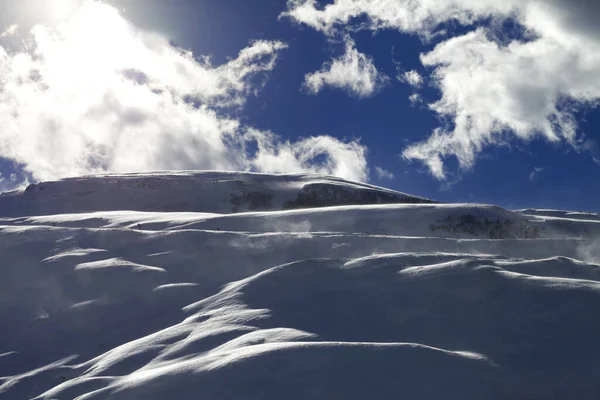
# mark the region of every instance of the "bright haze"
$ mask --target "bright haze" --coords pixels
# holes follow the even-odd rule
[[[590,1],[394,0],[276,1],[256,3],[244,0],[200,1],[121,0],[91,1],[72,0],[18,1],[0,0],[0,190],[6,191],[35,182],[102,172],[135,172],[190,169],[237,170],[272,173],[316,172],[380,185],[445,201],[492,202],[508,208],[535,207],[598,210],[600,156],[597,143],[600,55],[600,6]]]

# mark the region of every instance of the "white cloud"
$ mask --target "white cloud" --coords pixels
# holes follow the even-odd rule
[[[243,105],[246,98],[260,90],[285,44],[275,41],[257,41],[241,51],[236,58],[221,66],[212,66],[207,58],[197,60],[190,52],[170,46],[165,38],[133,28],[113,7],[97,2],[86,2],[70,20],[56,29],[36,26],[26,46],[19,50],[0,49],[0,156],[21,164],[36,179],[43,180],[106,171],[142,171],[160,169],[231,169],[286,172],[318,171],[353,179],[366,179],[365,148],[356,142],[345,143],[328,137],[310,138],[328,163],[315,166],[302,153],[289,151],[294,146],[306,146],[307,140],[295,144],[283,142],[274,134],[247,129],[231,112]],[[258,151],[248,151],[250,140],[258,144]]]
[[[576,132],[577,126],[570,108],[562,106],[561,102],[566,99],[584,102],[600,97],[600,83],[594,76],[594,71],[600,68],[600,59],[594,60],[600,53],[590,53],[590,49],[568,48],[551,38],[542,37],[530,42],[513,42],[507,46],[502,46],[488,38],[484,29],[479,29],[468,34],[448,40],[440,44],[431,52],[422,56],[422,62],[426,65],[436,67],[435,79],[442,93],[442,98],[429,106],[437,113],[452,118],[452,127],[437,130],[427,141],[406,148],[404,157],[423,160],[430,166],[435,176],[442,178],[446,175],[443,169],[438,168],[443,157],[453,155],[457,157],[462,168],[473,167],[476,155],[489,145],[505,143],[514,138],[525,140],[541,137],[553,142],[564,141],[576,147],[577,137]]]
[[[422,103],[423,101],[421,97],[418,93],[414,93],[409,96],[409,100],[413,106],[417,105]]]
[[[0,193],[1,193],[18,189],[23,189],[27,187],[30,183],[27,176],[25,176],[20,179],[15,173],[11,173],[7,178],[0,173]]]
[[[394,175],[393,173],[378,166],[375,166],[375,172],[378,179],[383,180],[393,180],[395,176]]]
[[[397,29],[404,32],[419,33],[428,36],[440,23],[451,20],[455,20],[466,25],[479,18],[493,15],[498,13],[507,14],[513,11],[515,6],[526,0],[506,0],[502,1],[492,0],[348,0],[336,0],[324,7],[318,7],[317,0],[289,0],[288,9],[281,17],[287,17],[330,35],[334,34],[340,29],[347,29],[347,25],[361,16],[367,17],[367,23],[361,23],[357,28],[374,30],[385,29]]]
[[[545,169],[538,167],[534,167],[534,168],[530,175],[529,176],[530,181],[534,182],[537,179],[538,175]]]
[[[11,25],[7,28],[1,33],[0,34],[0,38],[3,38],[12,36],[16,34],[18,29],[18,25],[16,24],[12,24],[14,25]]]
[[[423,84],[424,80],[424,79],[417,71],[413,70],[404,73],[398,76],[398,80],[402,82],[408,83],[410,85],[414,87],[419,87]]]
[[[387,77],[378,72],[371,58],[357,51],[354,42],[346,36],[345,41],[345,52],[341,57],[323,65],[320,71],[310,73],[306,75],[304,85],[307,90],[314,94],[318,93],[323,87],[328,86],[344,90],[358,97],[366,97],[371,96],[377,92],[387,81]]]
[[[427,140],[408,147],[403,153],[404,158],[422,160],[437,178],[445,179],[444,160],[450,156],[457,156],[461,169],[469,169],[474,165],[477,155],[490,145],[502,145],[514,140],[528,141],[534,138],[566,143],[579,150],[583,148],[573,111],[587,106],[595,106],[600,97],[600,81],[597,73],[600,69],[600,3],[583,0],[508,0],[504,1],[488,0],[338,0],[320,9],[314,1],[295,0],[290,3],[286,16],[331,35],[341,30],[367,29],[376,30],[387,28],[432,37],[442,22],[455,21],[467,26],[489,16],[498,22],[511,17],[523,26],[526,39],[509,39],[495,29],[501,24],[477,28],[471,32],[443,40],[431,51],[421,56],[422,64],[434,69],[432,78],[441,91],[441,98],[429,106],[449,123],[435,130]],[[353,25],[354,18],[365,17],[359,25]]]
[[[346,177],[350,177],[355,180],[364,181],[368,180],[368,169],[366,159],[366,148],[355,141],[347,143],[342,142],[332,137],[326,136],[311,137],[299,140],[293,143],[286,141],[282,141],[273,135],[251,130],[248,135],[258,144],[258,150],[252,163],[256,168],[268,173],[295,172],[301,172],[305,171]]]

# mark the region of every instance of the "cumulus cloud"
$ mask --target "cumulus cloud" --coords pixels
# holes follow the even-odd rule
[[[351,177],[356,180],[363,181],[368,180],[368,169],[366,159],[366,148],[356,141],[345,143],[335,138],[327,136],[312,137],[301,139],[293,143],[281,140],[274,135],[253,130],[249,133],[259,147],[252,164],[262,171],[271,173],[294,172],[301,172],[305,171],[347,177]]]
[[[318,93],[325,85],[344,90],[358,97],[369,97],[376,93],[387,81],[387,77],[379,72],[374,65],[373,60],[364,54],[359,52],[355,47],[355,42],[346,36],[345,41],[345,52],[340,58],[332,60],[324,65],[319,71],[312,73],[306,74],[304,85],[307,90],[314,94]]]
[[[424,80],[422,76],[415,70],[411,70],[404,73],[398,76],[398,80],[402,82],[408,83],[410,85],[414,87],[419,87],[423,84]]]
[[[375,166],[375,172],[378,179],[383,180],[393,180],[395,176],[394,175],[393,173],[378,166]]]
[[[440,89],[442,98],[429,105],[446,123],[435,130],[427,140],[410,146],[402,153],[405,158],[424,161],[436,178],[446,179],[444,164],[447,157],[456,156],[462,169],[469,169],[474,165],[477,155],[490,145],[504,145],[515,139],[524,141],[540,138],[553,142],[563,142],[578,150],[585,149],[574,115],[582,107],[595,106],[600,96],[600,83],[597,72],[600,68],[600,3],[583,0],[505,0],[451,0],[443,1],[385,0],[336,0],[324,7],[317,7],[313,0],[295,0],[290,3],[286,16],[330,35],[339,31],[392,29],[432,37],[436,35],[444,22],[454,21],[466,26],[478,25],[469,32],[441,40],[433,50],[421,56],[422,64],[433,69],[432,80]],[[510,19],[522,26],[523,37],[508,38],[496,29],[500,23],[476,24],[484,19],[500,22]],[[358,17],[363,17],[360,24],[354,24]]]
[[[479,29],[466,35],[448,40],[440,44],[431,52],[422,56],[423,64],[437,67],[434,77],[442,93],[442,98],[429,106],[437,113],[452,118],[452,127],[439,129],[426,141],[407,148],[404,153],[404,157],[423,160],[428,164],[436,177],[444,178],[444,170],[440,168],[442,158],[449,155],[456,155],[462,168],[469,168],[474,164],[476,155],[489,145],[505,143],[514,137],[525,140],[541,137],[553,142],[562,140],[576,146],[576,123],[570,108],[563,102],[569,99],[585,101],[600,97],[600,82],[590,76],[594,73],[587,62],[554,40],[541,38],[530,42],[513,42],[507,46],[502,46],[488,38],[484,29]],[[587,54],[580,53],[581,57],[587,58]]]
[[[67,23],[55,29],[39,26],[33,29],[22,48],[16,49],[0,44],[0,156],[19,164],[36,179],[41,180],[108,171],[142,171],[160,169],[226,169],[287,172],[317,171],[354,179],[366,179],[367,173],[364,147],[357,142],[346,143],[327,137],[310,138],[296,144],[302,147],[314,141],[324,163],[311,165],[311,158],[291,149],[295,144],[284,142],[272,133],[256,131],[244,126],[235,116],[247,98],[261,89],[285,44],[277,41],[255,41],[224,65],[213,66],[208,58],[197,58],[189,51],[171,46],[166,39],[155,34],[139,31],[125,20],[116,9],[103,3],[87,1]]]

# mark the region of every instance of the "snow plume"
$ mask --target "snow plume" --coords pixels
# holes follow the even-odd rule
[[[347,36],[345,39],[345,53],[339,58],[324,64],[320,71],[310,73],[306,75],[304,85],[307,90],[313,94],[317,93],[326,86],[329,86],[347,91],[347,92],[360,98],[368,97],[374,95],[388,81],[387,77],[379,72],[376,68],[371,58],[356,49],[354,41]]]
[[[590,241],[582,241],[579,245],[576,250],[576,255],[578,259],[591,264],[600,265],[600,241],[596,240]]]
[[[344,143],[328,137],[311,138],[320,144],[319,150],[329,161],[315,166],[298,151],[291,152],[292,143],[284,143],[276,135],[246,128],[236,117],[247,98],[258,93],[275,66],[278,56],[287,46],[282,42],[261,40],[252,43],[225,65],[213,66],[208,57],[196,57],[189,51],[171,46],[168,40],[155,34],[139,31],[124,19],[114,7],[98,2],[88,1],[65,23],[54,29],[42,26],[35,27],[19,49],[12,45],[15,41],[0,41],[0,156],[19,164],[38,181],[105,171],[143,171],[159,169],[210,169],[272,171],[275,164],[278,172],[318,171],[353,179],[367,179],[365,148],[356,142]],[[256,154],[247,150],[249,140],[260,144]],[[16,29],[10,28],[5,36],[15,35]],[[262,162],[265,152],[269,153],[268,164]],[[349,161],[364,168],[348,166]]]
[[[440,89],[441,98],[428,106],[446,122],[433,132],[429,138],[406,148],[402,156],[424,162],[436,178],[446,179],[445,158],[452,156],[457,158],[462,169],[469,169],[474,165],[478,154],[493,145],[505,145],[515,140],[526,141],[538,138],[553,142],[563,142],[579,151],[587,149],[585,140],[578,132],[573,112],[594,105],[600,98],[600,83],[597,72],[600,68],[600,28],[596,22],[600,16],[600,3],[583,0],[552,0],[548,1],[528,0],[448,0],[444,1],[386,0],[337,0],[321,8],[312,0],[292,0],[284,16],[330,35],[361,29],[373,30],[392,29],[440,41],[431,52],[420,55],[423,65],[433,69],[431,80]],[[455,35],[442,29],[447,21],[474,28],[469,32]],[[521,32],[511,37],[500,28],[507,20],[516,24]]]

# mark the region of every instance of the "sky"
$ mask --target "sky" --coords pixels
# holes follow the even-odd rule
[[[0,0],[0,192],[33,182],[94,173],[187,169],[220,169],[280,173],[318,172],[361,181],[443,201],[490,203],[513,209],[532,207],[600,211],[600,148],[598,144],[600,84],[600,3],[584,0],[289,0],[103,0]]]

